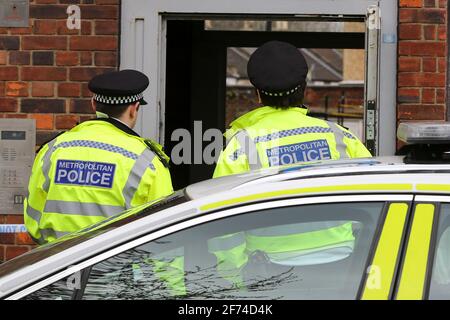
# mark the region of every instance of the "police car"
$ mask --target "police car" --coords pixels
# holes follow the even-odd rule
[[[399,129],[399,138],[414,144],[405,147],[403,156],[325,162],[274,168],[210,180],[192,185],[164,199],[125,212],[113,218],[39,248],[0,266],[0,298],[13,300],[72,299],[450,299],[450,156],[449,152],[450,124],[404,124]]]

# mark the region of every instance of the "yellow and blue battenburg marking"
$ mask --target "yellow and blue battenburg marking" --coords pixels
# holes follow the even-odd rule
[[[297,163],[300,162],[306,162],[322,160],[331,160],[331,154],[329,146],[327,140],[322,139],[320,140],[310,141],[306,142],[287,145],[281,146],[266,150],[267,157],[268,157],[270,166],[277,166]]]
[[[64,184],[75,185],[90,186],[108,188],[112,188],[116,165],[116,164],[86,161],[62,160],[58,160],[56,168],[55,181],[56,184]]]

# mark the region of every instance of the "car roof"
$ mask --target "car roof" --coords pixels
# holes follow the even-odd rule
[[[49,276],[60,261],[64,261],[62,268],[70,266],[73,259],[83,259],[151,232],[177,222],[192,218],[216,209],[262,199],[288,197],[294,195],[289,189],[296,185],[321,186],[329,184],[330,179],[337,184],[346,184],[361,180],[360,176],[369,181],[386,181],[386,174],[397,174],[395,180],[399,183],[411,183],[416,180],[426,184],[436,180],[436,172],[445,181],[450,181],[450,165],[428,165],[404,164],[401,157],[384,157],[380,158],[360,159],[333,161],[326,161],[301,165],[293,165],[267,169],[209,180],[194,184],[164,200],[153,205],[149,204],[134,209],[120,216],[78,233],[77,237],[70,236],[56,243],[41,247],[0,266],[0,297],[12,292],[13,288],[32,281],[32,277],[25,279],[27,272],[32,272],[35,277],[46,271]],[[416,188],[409,188],[399,191],[412,193]],[[222,200],[233,198],[242,197],[236,201],[227,202]],[[246,196],[260,194],[260,198],[255,197],[245,198]],[[170,211],[174,202],[178,210]],[[163,214],[159,214],[163,208],[168,208]],[[262,191],[277,190],[273,193]],[[379,192],[389,192],[389,188]],[[307,180],[306,185],[302,180]],[[48,258],[48,253],[53,254]],[[359,189],[353,189],[354,193]]]
[[[444,172],[450,172],[450,164],[404,164],[402,156],[391,156],[387,157],[364,158],[340,160],[329,160],[312,163],[296,164],[253,171],[247,173],[239,174],[212,179],[193,184],[186,188],[186,194],[191,199],[198,199],[212,195],[222,191],[237,188],[241,188],[264,183],[272,183],[298,179],[302,179],[318,177],[350,176],[359,175],[382,173],[390,174],[394,173],[417,172],[427,173]]]

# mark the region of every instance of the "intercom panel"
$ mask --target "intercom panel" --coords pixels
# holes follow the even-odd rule
[[[22,214],[24,201],[27,194],[28,184],[35,155],[36,134],[35,119],[0,119],[0,214]]]

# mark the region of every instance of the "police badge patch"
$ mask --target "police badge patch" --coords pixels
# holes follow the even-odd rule
[[[112,188],[116,165],[115,164],[107,163],[84,161],[62,160],[58,160],[57,163],[55,178],[54,182],[57,184],[68,184],[84,186],[90,186],[108,188]]]
[[[331,159],[331,154],[327,140],[323,139],[324,140],[318,140],[294,144],[276,147],[271,149],[265,150],[268,157],[270,166],[277,166],[296,163],[301,162],[306,162],[323,160],[327,160]]]

